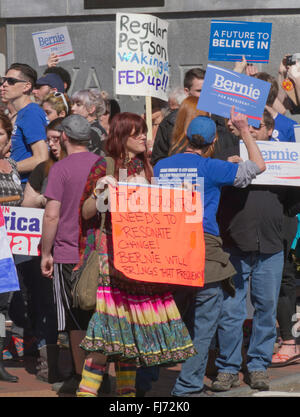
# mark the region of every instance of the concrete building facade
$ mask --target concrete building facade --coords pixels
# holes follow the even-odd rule
[[[61,63],[71,74],[73,80],[70,93],[82,88],[97,87],[107,91],[114,97],[115,39],[115,16],[118,11],[137,13],[149,13],[169,21],[169,32],[168,45],[170,69],[170,87],[181,86],[185,71],[196,66],[205,68],[208,62],[208,49],[211,19],[237,20],[259,22],[269,22],[273,23],[270,59],[269,64],[259,64],[259,70],[264,70],[276,76],[280,61],[285,54],[300,52],[300,0],[288,0],[284,2],[277,0],[213,0],[207,1],[195,0],[52,0],[48,3],[44,0],[0,0],[0,73],[4,71],[6,66],[13,62],[25,62],[37,69],[39,75],[43,74],[44,67],[39,67],[33,46],[32,33],[51,28],[67,25],[74,49],[75,59]],[[118,98],[122,110],[142,112],[144,107],[144,98],[132,96],[119,96]],[[217,65],[230,68],[234,65],[228,62],[213,62]],[[137,7],[143,3],[144,7]]]

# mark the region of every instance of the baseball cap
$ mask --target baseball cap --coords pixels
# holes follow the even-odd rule
[[[190,141],[192,141],[192,136],[195,135],[200,135],[204,138],[205,142],[205,143],[209,144],[213,142],[213,141],[216,136],[216,125],[214,121],[210,118],[205,116],[198,116],[192,120],[189,125],[187,131],[187,136]]]
[[[52,73],[49,73],[39,78],[36,82],[36,86],[39,87],[44,85],[48,85],[52,88],[56,88],[58,92],[63,92],[65,91],[64,86],[64,84],[60,76],[56,74]]]
[[[91,129],[90,124],[84,116],[74,114],[66,117],[62,121],[60,125],[56,127],[56,130],[65,132],[67,136],[75,140],[84,141],[89,141],[90,139]]]

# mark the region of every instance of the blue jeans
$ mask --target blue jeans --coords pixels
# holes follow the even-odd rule
[[[256,252],[243,252],[235,248],[230,250],[230,259],[237,272],[233,278],[236,289],[236,294],[234,298],[226,297],[223,304],[223,309],[219,324],[217,333],[220,351],[216,363],[219,372],[225,372],[235,374],[239,372],[242,362],[243,323],[247,316],[246,300],[250,275],[250,296],[254,311],[251,337],[247,355],[247,367],[249,372],[266,370],[271,362],[276,335],[276,315],[278,298],[282,276],[283,264],[283,251],[273,254],[263,254]]]
[[[191,300],[189,309],[186,311],[184,319],[194,344],[195,348],[198,353],[182,364],[181,371],[177,379],[174,387],[172,391],[172,395],[179,396],[184,396],[190,393],[203,390],[203,382],[206,370],[209,350],[212,341],[214,337],[222,310],[222,306],[224,298],[224,292],[221,283],[217,283],[207,284],[202,288],[197,289],[195,294],[194,301]]]

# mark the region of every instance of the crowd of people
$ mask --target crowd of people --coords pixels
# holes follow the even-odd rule
[[[281,61],[278,80],[244,61],[236,63],[233,70],[270,82],[271,86],[260,127],[249,126],[246,116],[232,109],[228,119],[196,109],[205,76],[205,69],[193,68],[186,72],[183,86],[175,86],[169,93],[169,102],[152,98],[152,139],[148,140],[145,116],[121,110],[118,101],[99,89],[81,89],[70,95],[71,77],[52,54],[46,70],[41,76],[28,64],[12,63],[0,80],[0,205],[44,209],[40,256],[14,255],[21,291],[0,294],[0,381],[18,382],[18,378],[5,370],[5,360],[30,354],[37,355],[36,377],[52,384],[55,391],[83,397],[94,397],[110,390],[108,366],[114,362],[117,396],[145,396],[159,376],[159,365],[181,363],[181,371],[170,394],[175,397],[206,396],[204,381],[210,349],[215,345],[217,374],[210,388],[215,391],[227,391],[240,384],[239,373],[242,368],[252,389],[269,390],[268,368],[284,366],[300,359],[300,352],[293,329],[295,324],[297,271],[292,249],[297,234],[300,199],[300,187],[268,185],[251,185],[252,180],[265,171],[266,165],[256,141],[295,142],[294,126],[298,123],[285,113],[297,114],[299,107],[281,87],[283,78],[290,77],[298,90],[299,78]],[[117,187],[121,170],[127,170],[127,182],[151,183],[153,176],[160,185],[173,184],[172,172],[178,168],[192,168],[196,174],[191,180],[197,190],[196,178],[204,178],[203,223],[205,247],[204,287],[188,287],[131,280],[114,267],[111,213],[102,213],[99,209],[107,195],[101,191],[108,186]],[[99,275],[95,309],[86,311],[73,304],[73,275],[96,249],[99,257]],[[67,376],[59,368],[60,347],[63,343],[69,350],[73,366]],[[239,146],[240,140],[246,145],[248,160],[241,160]],[[247,297],[249,292],[254,313],[249,319]],[[12,323],[10,338],[7,337],[5,322],[8,318]],[[245,323],[251,323],[247,345],[244,336]]]

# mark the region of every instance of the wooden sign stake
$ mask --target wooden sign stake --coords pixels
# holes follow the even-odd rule
[[[148,151],[152,151],[153,144],[152,131],[152,103],[151,98],[150,96],[146,96],[146,122],[148,130],[147,135],[147,143]]]

